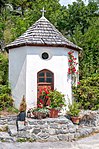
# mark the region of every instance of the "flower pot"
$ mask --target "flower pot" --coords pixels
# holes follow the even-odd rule
[[[35,111],[34,113],[33,111],[33,114],[34,118],[39,119],[46,118],[47,116],[47,114],[45,113]]]
[[[56,109],[50,109],[49,117],[52,118],[57,118],[58,116],[58,112],[60,112]]]
[[[80,117],[76,117],[72,116],[71,119],[74,124],[79,124],[80,121]]]

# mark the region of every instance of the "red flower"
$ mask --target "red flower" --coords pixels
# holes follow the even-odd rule
[[[50,97],[46,96],[47,99]]]
[[[42,89],[46,92],[46,88]]]
[[[46,94],[49,94],[49,92],[50,91],[46,90]]]
[[[38,101],[42,104],[44,104],[43,100],[41,99]]]
[[[50,88],[52,87],[48,86],[48,90],[52,89]]]
[[[73,52],[68,52],[69,55],[73,54],[71,53]]]
[[[79,74],[77,71],[76,74]]]
[[[39,89],[40,94],[42,94],[42,89]]]
[[[70,71],[70,68],[68,68],[68,71]]]
[[[80,85],[80,82],[77,82],[77,85]]]
[[[72,62],[71,58],[69,61],[68,59],[68,62]]]
[[[44,107],[40,104],[36,105],[39,107],[37,108],[41,108]]]
[[[77,60],[77,58],[74,58],[74,60]]]
[[[72,64],[69,65],[72,66]]]
[[[68,73],[71,74],[71,70],[72,69],[68,68]]]
[[[68,74],[71,74],[71,72],[68,72]]]
[[[76,70],[75,66],[74,68],[73,66],[72,71],[75,72]]]

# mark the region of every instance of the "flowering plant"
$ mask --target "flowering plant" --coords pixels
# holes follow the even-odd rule
[[[77,68],[76,68],[78,64],[76,61],[77,61],[77,57],[76,59],[73,54],[74,52],[73,51],[69,51],[68,54],[69,60],[68,58],[68,63],[69,67],[68,70],[68,74],[71,75],[73,83],[75,84],[76,82],[77,77],[78,73]],[[78,84],[78,83],[77,82],[77,84]]]
[[[39,93],[40,95],[37,101],[37,108],[34,108],[32,112],[34,117],[35,118],[39,119],[48,117],[49,115],[49,110],[47,108],[49,97],[48,96],[50,88],[49,87],[47,88],[44,87],[44,88],[39,89]]]
[[[52,90],[54,91],[50,91],[49,95],[47,96],[49,96],[51,101],[50,106],[50,108],[60,109],[64,106],[66,106],[65,103],[65,99],[64,94],[63,94],[60,92],[56,90]]]
[[[77,70],[76,69],[76,65],[79,64],[75,61],[78,59],[74,57],[73,52],[74,51],[69,51],[71,52],[68,52],[69,59],[68,60],[69,66],[68,70],[68,74],[74,74],[74,73],[78,74]]]
[[[38,108],[42,108],[50,105],[50,100],[48,95],[50,91],[50,88],[48,87],[46,88],[41,88],[40,91],[40,96],[38,100],[37,106]]]

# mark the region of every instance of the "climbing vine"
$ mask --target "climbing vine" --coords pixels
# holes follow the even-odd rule
[[[69,65],[68,70],[68,75],[70,75],[72,80],[72,85],[76,85],[76,81],[79,85],[79,82],[77,82],[78,75],[79,73],[77,69],[77,64],[78,66],[77,59],[78,58],[74,57],[74,51],[69,51],[68,54],[68,67]]]

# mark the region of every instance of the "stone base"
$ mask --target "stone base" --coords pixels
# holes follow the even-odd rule
[[[21,139],[21,142],[28,141],[32,142],[33,141],[69,141],[76,140],[79,138],[81,138],[89,135],[95,132],[99,132],[99,112],[97,112],[97,113],[94,118],[95,119],[91,119],[91,121],[90,126],[86,125],[83,125],[87,123],[82,123],[79,125],[74,125],[70,120],[65,117],[67,116],[61,116],[57,118],[47,118],[39,120],[37,119],[27,118],[27,122],[26,126],[24,126],[24,122],[18,122],[19,126],[19,130],[17,133],[16,126],[16,118],[13,119],[13,117],[8,118],[0,119],[0,124],[1,126],[6,125],[8,126],[8,132],[0,132],[1,133],[0,138],[1,142],[4,138],[4,141],[20,141]],[[97,124],[98,125],[93,125],[93,124]]]

